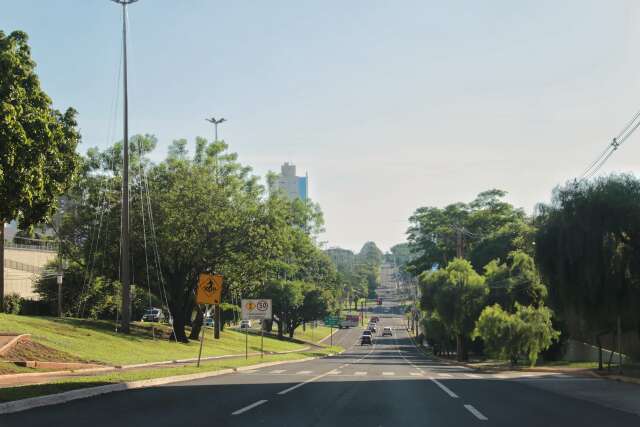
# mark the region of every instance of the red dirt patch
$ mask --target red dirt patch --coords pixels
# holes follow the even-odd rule
[[[0,361],[25,361],[30,360],[54,362],[84,362],[82,359],[67,353],[53,349],[38,343],[32,341],[28,339],[24,339],[17,343],[15,347],[10,350],[0,358]]]

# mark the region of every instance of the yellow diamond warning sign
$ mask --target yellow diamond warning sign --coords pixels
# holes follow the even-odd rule
[[[223,276],[206,273],[201,273],[199,276],[196,298],[196,304],[220,304],[223,280]]]

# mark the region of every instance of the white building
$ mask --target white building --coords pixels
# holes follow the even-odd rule
[[[281,167],[281,173],[275,183],[275,189],[280,189],[291,199],[299,198],[306,201],[308,197],[308,176],[300,177],[296,176],[296,166],[287,162],[285,162]]]

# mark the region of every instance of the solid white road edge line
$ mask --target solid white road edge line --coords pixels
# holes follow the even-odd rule
[[[252,404],[240,409],[233,412],[232,411],[232,415],[239,415],[250,410],[267,402],[267,400],[260,400]]]
[[[480,420],[485,421],[489,419],[470,404],[466,404],[463,406],[477,418]]]
[[[454,398],[458,398],[460,397],[447,387],[438,381],[437,379],[431,378],[430,380],[433,382],[446,393],[451,397]]]

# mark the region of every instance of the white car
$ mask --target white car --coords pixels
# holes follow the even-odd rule
[[[251,328],[252,326],[251,321],[249,320],[242,320],[240,324],[240,328],[244,329],[245,328]]]
[[[385,326],[383,329],[382,336],[393,336],[392,328],[388,326]]]

